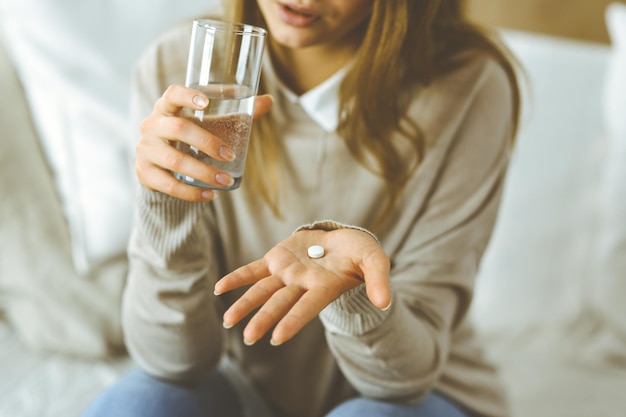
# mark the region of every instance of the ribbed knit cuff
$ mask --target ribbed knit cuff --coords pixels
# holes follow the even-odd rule
[[[346,292],[326,307],[319,315],[320,318],[326,330],[334,333],[351,336],[360,336],[379,326],[391,312],[391,308],[382,310],[372,304],[366,293],[365,283],[359,286]]]
[[[165,194],[140,187],[137,198],[136,221],[137,226],[160,256],[167,258],[176,253],[188,252],[187,259],[203,250],[207,240],[206,229],[198,226],[199,222],[206,210],[206,203],[200,202],[191,202],[173,197]]]
[[[202,202],[192,202],[184,200],[156,191],[152,191],[142,186],[138,187],[137,199],[139,207],[159,207],[172,213],[166,217],[176,217],[175,214],[180,213],[185,213],[195,207],[199,209],[206,203]]]
[[[297,228],[294,232],[295,233],[302,230],[321,230],[330,231],[342,229],[352,229],[362,231],[368,234],[375,240],[380,244],[380,242],[374,234],[368,230],[358,226],[350,225],[331,220],[318,220],[312,223],[303,225]]]
[[[139,200],[149,204],[158,203],[163,203],[179,201],[184,202],[184,201],[158,191],[152,191],[141,185],[138,185],[137,190],[137,195]]]
[[[364,334],[376,327],[388,316],[389,310],[384,311],[373,305],[367,296],[366,292],[365,283],[353,289],[348,291],[343,294],[324,309],[319,316],[327,331],[344,335],[357,336]],[[361,227],[342,223],[331,220],[319,220],[312,223],[300,226],[293,232],[295,233],[301,230],[321,230],[330,231],[342,229],[352,229],[362,231],[368,234],[380,244],[378,238],[370,231]]]

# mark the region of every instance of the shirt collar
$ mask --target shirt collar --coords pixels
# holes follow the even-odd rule
[[[336,131],[339,121],[339,89],[342,81],[345,75],[351,67],[351,62],[346,65],[326,80],[319,85],[300,96],[297,95],[280,81],[275,72],[270,58],[267,55],[264,64],[264,71],[269,73],[279,93],[283,95],[288,102],[295,104],[299,104],[306,113],[312,119],[323,129],[328,132],[332,132]]]

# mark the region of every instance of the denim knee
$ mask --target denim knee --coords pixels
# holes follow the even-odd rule
[[[351,399],[341,404],[330,412],[326,417],[469,417],[464,413],[458,407],[448,400],[436,394],[431,393],[421,402],[414,404],[407,404],[379,401],[361,397]]]
[[[237,395],[225,378],[217,372],[214,372],[198,383],[188,384],[178,384],[155,378],[140,370],[133,370],[123,377],[116,383],[98,397],[85,412],[82,417],[103,417],[107,416],[126,417],[169,417],[173,415],[183,415],[187,417],[206,417],[223,415],[234,416],[241,416],[242,414]]]

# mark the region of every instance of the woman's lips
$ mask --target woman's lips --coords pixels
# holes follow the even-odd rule
[[[295,27],[305,27],[310,25],[320,19],[320,16],[310,9],[287,3],[279,3],[279,16],[283,22]]]

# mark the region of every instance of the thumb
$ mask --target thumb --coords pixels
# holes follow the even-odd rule
[[[389,274],[390,266],[388,258],[382,253],[377,256],[369,256],[363,266],[363,278],[365,282],[367,295],[370,301],[377,307],[382,310],[388,309],[391,304],[391,294],[389,282]]]
[[[256,97],[255,101],[254,112],[254,119],[258,119],[267,113],[271,108],[274,102],[274,100],[272,96],[268,94],[264,94],[266,95],[261,95]]]

